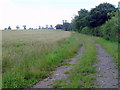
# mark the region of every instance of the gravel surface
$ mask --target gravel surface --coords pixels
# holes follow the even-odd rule
[[[97,89],[98,88],[118,88],[118,70],[114,67],[116,67],[116,65],[113,61],[113,57],[112,57],[102,48],[100,44],[96,43],[95,44],[97,47],[98,52],[97,59],[99,60],[97,66],[96,64],[98,73],[97,77],[96,82],[98,85]]]

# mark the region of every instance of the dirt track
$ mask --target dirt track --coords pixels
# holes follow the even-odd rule
[[[101,46],[101,45],[97,43],[95,44],[97,47],[98,52],[97,59],[99,60],[97,66],[98,75],[97,76],[96,81],[99,86],[96,88],[118,88],[118,70],[114,67],[116,67],[116,64],[112,61],[113,59]]]
[[[53,75],[50,77],[48,77],[39,82],[35,85],[31,88],[52,88],[52,86],[50,86],[50,84],[58,80],[67,78],[68,74],[64,74],[65,71],[69,70],[73,67],[74,67],[78,59],[80,59],[80,57],[81,57],[84,50],[84,44],[78,51],[77,55],[73,58],[71,58],[65,61],[69,64],[71,64],[69,66],[67,65],[62,66],[58,67],[54,72],[53,70]]]
[[[114,67],[116,67],[116,64],[112,61],[113,59],[101,46],[100,44],[96,43],[95,44],[97,48],[98,53],[97,57],[98,63],[96,65],[97,68],[95,69],[98,71],[95,83],[97,83],[98,84],[97,88],[118,88],[118,70]],[[84,45],[78,50],[78,51],[77,55],[73,58],[71,58],[65,61],[69,64],[70,64],[69,66],[67,65],[62,66],[58,67],[54,72],[53,70],[53,75],[50,77],[48,77],[39,82],[31,88],[54,88],[49,84],[51,84],[58,80],[62,79],[66,79],[68,75],[69,74],[64,74],[65,71],[69,70],[73,67],[74,67],[78,59],[80,59],[82,56],[82,54],[85,48]]]

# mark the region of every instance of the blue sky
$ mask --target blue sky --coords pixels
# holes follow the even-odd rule
[[[2,13],[0,15],[0,29],[4,29],[5,27],[12,26],[12,28],[15,28],[17,24],[18,25],[22,28],[22,25],[27,25],[27,28],[31,27],[36,28],[38,28],[39,24],[41,26],[49,25],[53,25],[54,26],[59,23],[62,23],[62,20],[68,20],[66,21],[71,22],[72,18],[76,15],[77,15],[77,11],[83,8],[90,10],[92,8],[93,8],[101,3],[106,2],[110,3],[117,6],[119,0],[0,0],[0,10]]]

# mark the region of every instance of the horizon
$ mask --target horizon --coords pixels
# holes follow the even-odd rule
[[[16,29],[16,26],[19,25],[21,30],[22,29],[24,28],[21,26],[26,25],[27,27],[27,29],[31,27],[32,28],[38,28],[38,26],[45,27],[47,25],[53,25],[53,27],[58,24],[62,24],[62,20],[66,20],[70,23],[71,21],[80,9],[84,9],[84,8],[90,11],[93,8],[101,3],[107,3],[105,2],[112,4],[116,7],[118,7],[118,4],[119,0],[116,0],[116,2],[113,0],[108,0],[110,1],[104,0],[96,0],[98,1],[93,0],[89,1],[90,0],[83,0],[85,1],[79,0],[45,0],[16,0],[4,0],[0,1],[0,10],[3,12],[0,15],[0,20],[1,18],[0,25],[0,30],[3,30],[4,28],[8,28],[8,26],[11,26],[12,29]]]

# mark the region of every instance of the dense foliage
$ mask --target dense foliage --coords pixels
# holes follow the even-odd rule
[[[72,21],[71,25],[73,30],[75,30],[79,32],[80,32],[83,27],[87,26],[88,22],[88,19],[87,21],[89,14],[89,12],[85,9],[80,9],[82,10],[78,11],[78,16],[75,16],[75,17]]]
[[[71,25],[73,30],[77,31],[81,33],[97,36],[103,37],[104,38],[108,40],[117,41],[118,39],[118,37],[120,34],[118,31],[118,9],[116,8],[111,4],[107,3],[102,3],[104,4],[101,4],[97,6],[89,11],[85,9],[80,9],[82,10],[78,11],[78,15],[74,17],[74,19],[72,21]]]
[[[109,19],[110,19],[109,13],[116,11],[116,8],[112,5],[108,3],[104,3],[99,5],[95,8],[94,8],[90,11],[89,20],[88,18],[89,22],[88,26],[91,27],[95,27],[99,26],[103,24]]]

